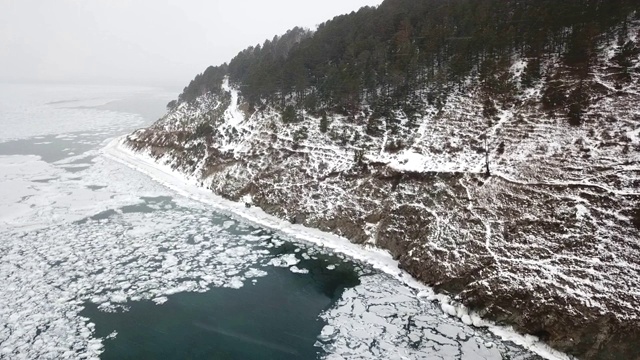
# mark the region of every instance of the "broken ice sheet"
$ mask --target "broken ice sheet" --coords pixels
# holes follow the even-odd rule
[[[360,277],[361,284],[346,290],[336,304],[321,315],[327,323],[319,337],[317,345],[327,352],[326,359],[494,359],[538,359],[539,357],[513,344],[501,341],[487,331],[464,325],[458,319],[444,315],[437,304],[417,298],[412,290],[386,274],[377,273]]]

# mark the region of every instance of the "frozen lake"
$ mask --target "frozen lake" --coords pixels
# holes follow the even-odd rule
[[[0,85],[0,303],[0,359],[58,359],[69,358],[138,359],[142,358],[183,359],[534,359],[538,356],[481,328],[475,328],[443,313],[441,305],[418,295],[419,291],[375,267],[275,230],[267,229],[215,211],[212,207],[163,186],[146,175],[104,155],[101,151],[110,139],[149,124],[163,114],[164,106],[175,94],[158,89],[123,87]]]

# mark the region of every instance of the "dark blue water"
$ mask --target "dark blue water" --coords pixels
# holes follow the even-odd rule
[[[307,274],[294,273],[287,268],[269,266],[264,268],[269,275],[260,278],[254,283],[249,282],[239,289],[215,288],[203,293],[181,293],[169,296],[167,302],[159,306],[151,301],[128,302],[129,311],[112,313],[100,311],[95,304],[88,303],[82,314],[96,324],[96,337],[106,337],[116,330],[116,339],[105,340],[105,349],[101,359],[314,359],[323,354],[316,343],[325,323],[319,318],[319,314],[330,307],[340,296],[344,289],[359,284],[358,274],[351,263],[326,255],[319,255],[314,259],[302,260],[296,266],[309,270]],[[291,244],[285,244],[273,251],[274,255],[293,252],[297,247]],[[327,270],[327,263],[341,263],[334,270]]]

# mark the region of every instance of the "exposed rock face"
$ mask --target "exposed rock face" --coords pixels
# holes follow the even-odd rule
[[[604,43],[598,62],[587,79],[577,80],[566,74],[561,91],[568,94],[580,85],[589,98],[579,126],[569,125],[571,114],[542,108],[544,82],[563,69],[550,60],[542,83],[497,102],[497,114],[490,121],[483,118],[483,95],[473,86],[451,94],[441,109],[429,104],[426,92],[414,94],[420,113],[411,117],[399,109],[376,120],[365,106],[357,116],[330,116],[327,133],[320,132],[320,118],[304,113],[301,122],[282,124],[281,111],[268,105],[250,114],[238,91],[226,82],[226,96],[203,95],[194,103],[182,103],[151,127],[128,136],[128,145],[199,179],[214,192],[231,199],[249,201],[273,215],[344,236],[355,242],[388,249],[408,273],[498,322],[514,325],[517,330],[538,336],[555,348],[585,359],[640,359],[640,90],[640,63],[635,57],[633,71],[621,82],[614,62],[615,46]],[[522,62],[514,62],[511,77],[518,84]],[[489,175],[485,170],[484,134],[489,148]],[[630,27],[630,38],[637,39],[638,25]]]

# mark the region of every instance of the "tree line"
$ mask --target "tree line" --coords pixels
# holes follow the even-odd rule
[[[386,0],[378,7],[363,7],[359,11],[337,17],[320,25],[315,32],[296,27],[283,35],[242,51],[227,64],[209,67],[185,88],[178,100],[191,101],[204,92],[219,92],[222,79],[228,75],[233,83],[242,86],[242,96],[254,107],[266,102],[281,103],[284,108],[288,100],[311,111],[327,110],[347,113],[357,110],[362,103],[387,105],[406,103],[416,90],[429,89],[429,100],[438,103],[449,90],[463,86],[463,81],[471,74],[479,76],[486,91],[498,95],[512,91],[509,82],[502,79],[514,54],[529,60],[523,74],[523,85],[531,85],[541,78],[541,63],[552,54],[559,54],[566,65],[577,73],[586,73],[593,60],[599,34],[616,35],[611,29],[627,20],[631,14],[640,15],[640,1],[633,0]]]

